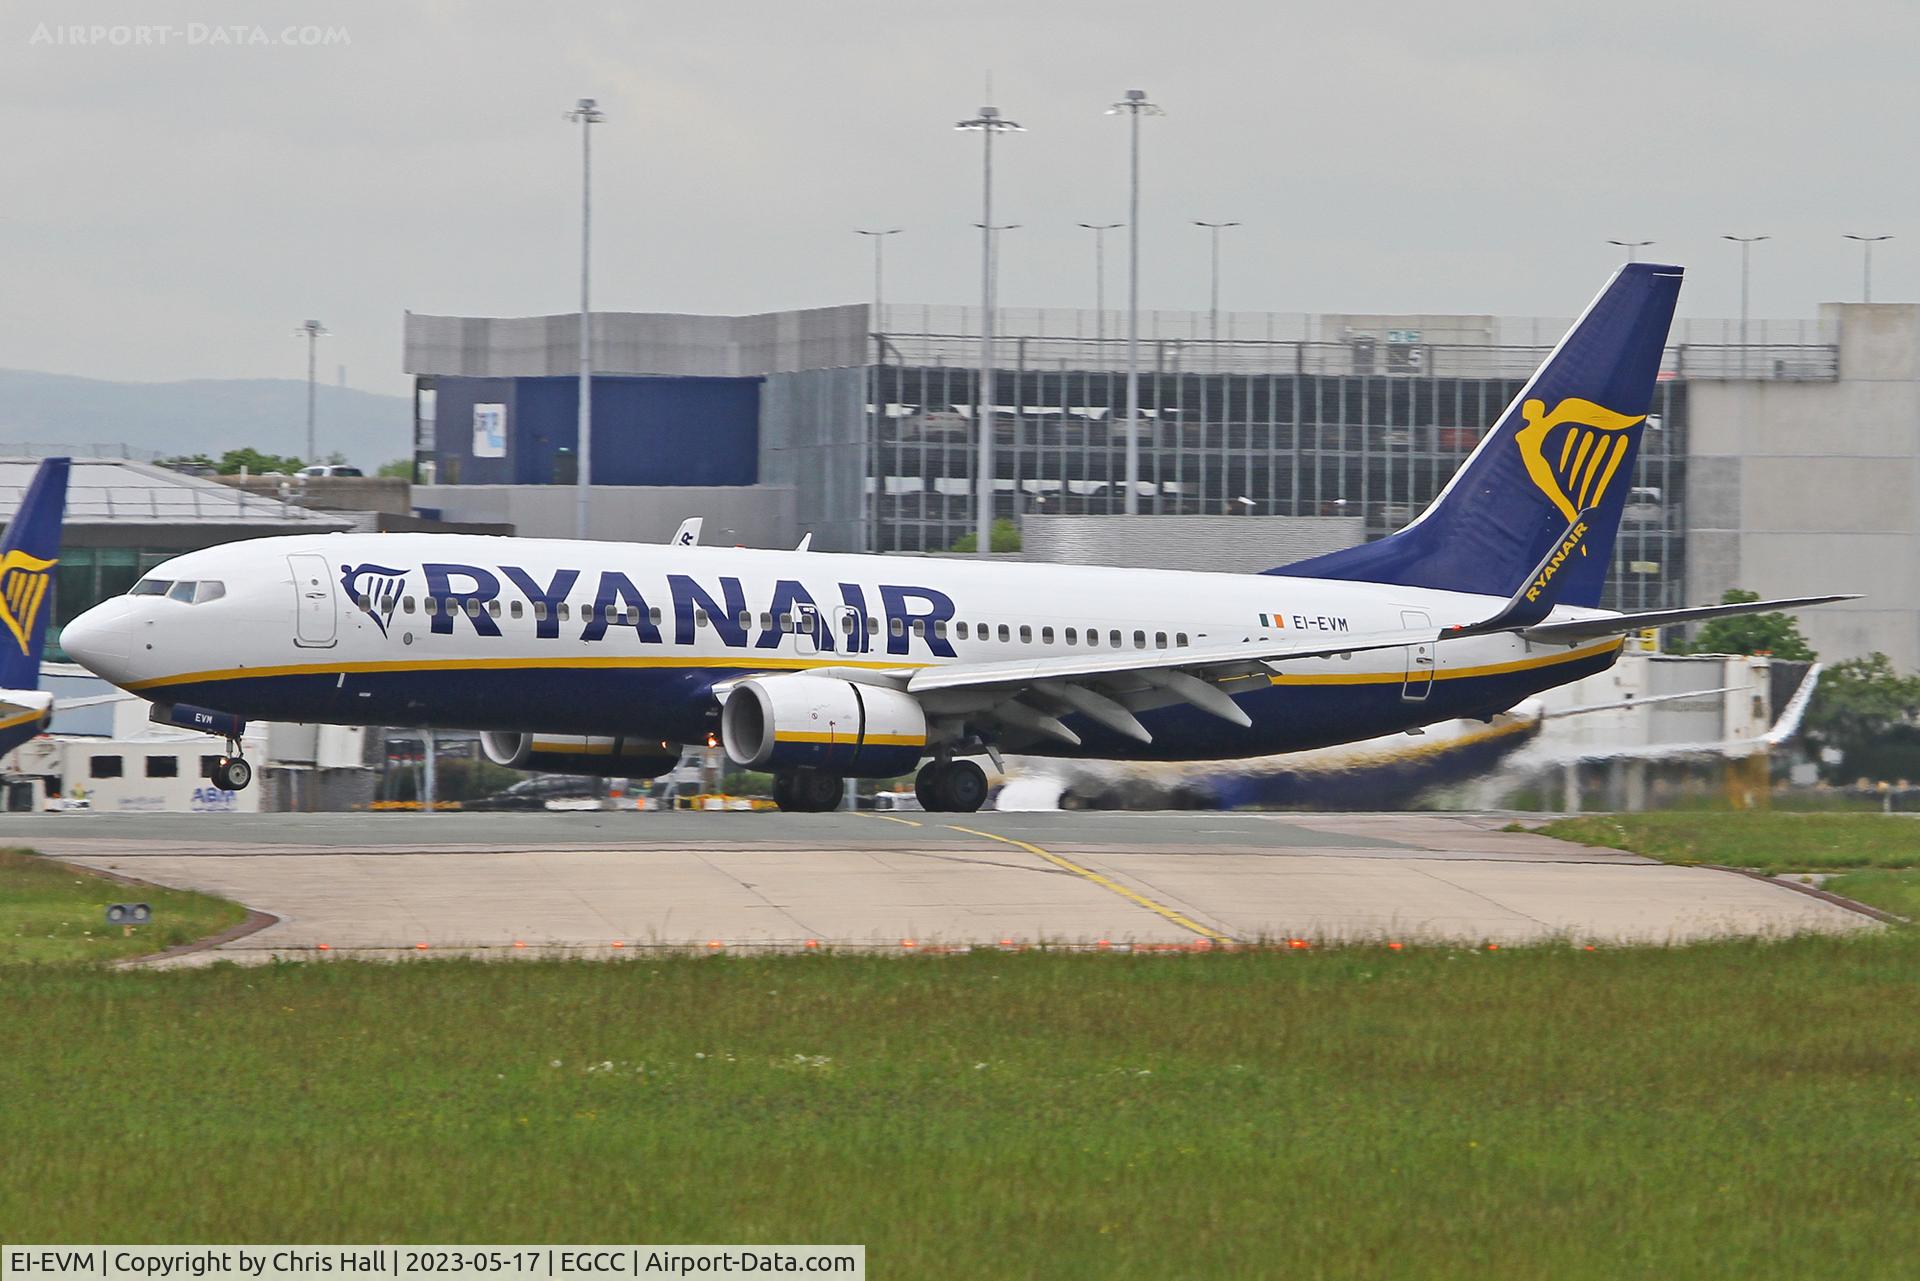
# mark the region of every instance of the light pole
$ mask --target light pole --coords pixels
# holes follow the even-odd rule
[[[869,399],[873,407],[867,450],[876,450],[881,436],[882,406],[880,402],[881,390],[881,366],[884,358],[884,327],[881,317],[884,295],[883,249],[886,238],[901,233],[901,228],[883,229],[855,229],[856,234],[871,238],[874,251],[874,280],[871,328],[875,344],[874,359],[870,375]],[[873,519],[877,527],[877,499],[873,511]],[[849,801],[853,780],[848,779]]]
[[[1000,132],[1023,131],[1023,126],[1002,117],[997,106],[983,106],[975,118],[956,123],[956,130],[978,130],[983,136],[983,214],[979,225],[982,231],[982,310],[979,388],[975,419],[977,437],[976,486],[977,556],[990,556],[993,503],[994,437],[991,416],[994,351],[993,243],[995,230],[992,214],[992,161],[994,136]]]
[[[582,154],[582,190],[578,400],[577,424],[576,535],[583,540],[589,537],[591,480],[591,325],[590,302],[591,154],[591,127],[605,120],[594,98],[580,98],[573,110],[565,113],[565,118],[581,126]]]
[[[1864,256],[1863,269],[1863,303],[1871,303],[1871,261],[1872,247],[1876,243],[1892,239],[1892,235],[1867,236],[1850,233],[1843,233],[1844,238],[1858,242],[1862,244]]]
[[[1139,467],[1138,436],[1139,404],[1138,339],[1139,203],[1140,173],[1140,120],[1143,115],[1165,115],[1161,108],[1147,101],[1145,90],[1129,89],[1124,100],[1109,108],[1108,114],[1127,113],[1130,117],[1129,282],[1127,366],[1126,474],[1125,514],[1137,515]]]
[[[1741,245],[1742,264],[1741,271],[1740,337],[1741,343],[1740,370],[1742,379],[1746,378],[1748,367],[1749,268],[1750,248],[1753,243],[1770,239],[1767,235],[1744,237],[1724,234],[1721,238]]]
[[[1615,239],[1608,239],[1607,244],[1627,249],[1627,262],[1631,264],[1637,261],[1637,250],[1656,244],[1653,240],[1628,241]]]
[[[329,336],[329,332],[319,320],[309,319],[293,331],[294,335],[306,337],[308,344],[307,407],[307,466],[317,462],[316,425],[316,349],[318,337]]]
[[[1120,228],[1124,223],[1092,224],[1081,222],[1076,225],[1095,232],[1096,300],[1096,343],[1099,354],[1104,360],[1105,318],[1104,259],[1104,231]]]
[[[1193,220],[1194,225],[1209,229],[1211,242],[1210,336],[1214,368],[1218,373],[1219,359],[1219,328],[1220,230],[1241,225],[1238,221],[1212,222]]]
[[[880,313],[884,297],[883,252],[886,237],[899,234],[903,228],[877,229],[855,229],[855,233],[871,239],[874,251],[873,330],[877,336],[883,329]]]

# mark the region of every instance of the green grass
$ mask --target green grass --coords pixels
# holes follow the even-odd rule
[[[1773,872],[1862,867],[1903,868],[1920,866],[1920,819],[1876,814],[1821,813],[1800,814],[1759,811],[1662,811],[1645,813],[1601,815],[1556,820],[1538,828],[1541,833],[1569,841],[1632,851],[1675,863],[1701,863],[1745,867]]]
[[[1822,886],[1826,890],[1893,913],[1911,922],[1920,922],[1920,871],[1907,869],[1850,871],[1826,880]]]
[[[990,953],[948,958],[638,958],[620,963],[315,964],[161,972],[18,966],[0,980],[0,1223],[10,1239],[43,1241],[865,1242],[875,1277],[1904,1277],[1920,1253],[1920,930],[1643,950],[1341,950],[1144,957]]]
[[[148,954],[208,936],[242,922],[247,912],[241,906],[212,896],[160,888],[130,886],[18,850],[0,849],[0,965],[106,961]],[[105,907],[114,902],[146,902],[154,909],[152,922],[128,931],[104,922]]]

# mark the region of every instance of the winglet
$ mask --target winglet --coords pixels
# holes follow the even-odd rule
[[[681,547],[695,546],[699,544],[704,522],[702,517],[690,517],[681,523],[671,541],[671,545]]]

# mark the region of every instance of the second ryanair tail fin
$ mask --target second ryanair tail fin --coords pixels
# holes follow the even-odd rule
[[[1384,539],[1267,572],[1274,574],[1351,580],[1512,597],[1514,622],[1542,619],[1554,603],[1598,606],[1682,279],[1680,267],[1630,263],[1618,271],[1556,347],[1432,504],[1406,528]]]
[[[52,607],[53,570],[58,562],[70,464],[68,458],[50,458],[42,461],[0,542],[0,662],[0,687],[22,690],[37,689],[47,623]]]

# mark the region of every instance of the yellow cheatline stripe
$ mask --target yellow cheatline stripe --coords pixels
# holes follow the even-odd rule
[[[9,728],[31,721],[39,719],[43,713],[32,710],[0,720],[0,731]]]
[[[1624,638],[1614,638],[1602,642],[1566,652],[1496,664],[1436,671],[1432,678],[1440,681],[1489,676],[1556,665],[1591,657],[1624,645]],[[1407,679],[1404,672],[1345,674],[1341,673],[1276,675],[1269,678],[1274,685],[1346,685],[1402,683]]]
[[[1234,941],[1230,936],[1214,930],[1109,878],[1031,843],[989,832],[947,824],[949,829],[1017,847],[1033,854],[1061,868],[1084,878],[1158,915],[1179,926],[1217,943],[1230,943]]]
[[[826,667],[847,667],[876,670],[921,669],[932,664],[904,661],[853,661],[831,657],[815,659],[739,656],[695,656],[519,657],[298,664],[190,672],[129,683],[124,688],[134,691],[191,683],[306,675],[404,673],[429,671],[606,670],[617,669],[718,668],[746,671],[806,671]],[[1437,671],[1436,681],[1499,674],[1578,660],[1624,644],[1620,637],[1587,648],[1500,664]],[[1273,684],[1358,684],[1403,682],[1404,672],[1384,672],[1352,675],[1338,673],[1270,676]]]
[[[693,656],[521,657],[297,664],[189,672],[131,683],[123,688],[137,690],[186,683],[289,676],[467,670],[591,669],[595,670],[703,667],[756,671],[779,670],[811,670],[823,667],[849,667],[878,670],[916,669],[929,664],[905,661],[854,661],[830,657],[818,660],[741,656]]]
[[[774,736],[776,742],[831,744],[841,743],[880,746],[925,746],[925,735],[872,734],[862,736],[851,732],[776,732]]]

